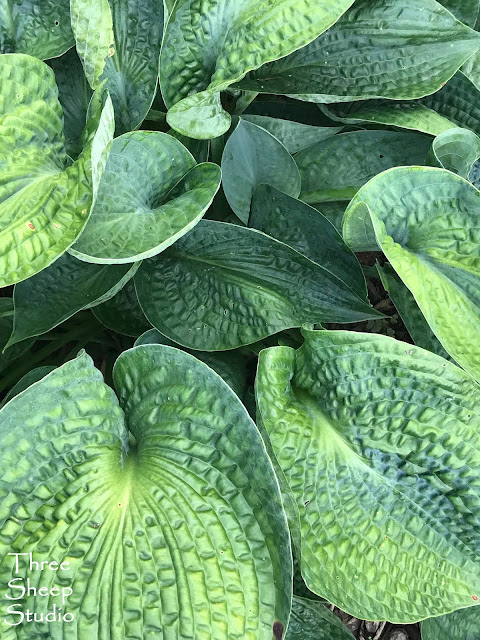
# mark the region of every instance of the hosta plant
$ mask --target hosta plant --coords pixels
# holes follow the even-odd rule
[[[409,640],[480,640],[480,554],[480,0],[0,0],[0,637],[9,640],[387,640],[409,634]]]

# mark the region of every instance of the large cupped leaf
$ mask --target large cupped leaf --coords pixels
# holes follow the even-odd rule
[[[26,338],[44,334],[79,311],[97,305],[114,296],[135,273],[139,265],[97,265],[85,263],[68,254],[64,254],[54,263],[38,274],[16,285],[14,292],[14,301],[15,309],[13,330],[8,344],[12,345]]]
[[[278,463],[297,506],[301,533],[301,568],[307,587],[354,616],[364,619],[408,623],[473,605],[479,600],[480,582],[480,388],[466,372],[435,354],[385,336],[354,332],[304,330],[305,344],[297,351],[287,347],[276,347],[261,351],[257,379],[257,403],[262,423]]]
[[[48,266],[71,246],[87,222],[102,172],[113,133],[113,113],[111,101],[108,97],[103,108],[97,99],[87,126],[84,148],[78,159],[73,163],[66,154],[61,112],[53,71],[42,62],[32,57],[21,54],[0,55],[0,83],[2,87],[0,98],[0,111],[2,115],[0,122],[0,287],[24,280]]]
[[[256,186],[262,183],[268,183],[295,197],[299,195],[301,187],[301,181],[298,169],[291,155],[278,139],[264,129],[248,121],[241,120],[237,127],[226,143],[222,158],[222,185],[229,204],[238,217],[246,224],[249,217],[252,196]]]
[[[421,626],[422,640],[478,640],[480,636],[480,610],[476,607],[472,607],[457,611],[447,615],[436,618],[431,618],[423,621]]]
[[[342,279],[344,283],[360,296],[366,297],[366,284],[362,269],[356,257],[343,240],[341,236],[330,222],[320,212],[306,204],[266,184],[260,184],[255,191],[252,203],[252,211],[249,222],[250,226],[290,246]]]
[[[70,0],[0,0],[0,53],[24,53],[42,59],[46,59],[59,56],[75,44],[74,38],[71,26],[70,11]]]
[[[443,132],[437,136],[433,142],[426,164],[439,167],[444,168],[457,174],[466,179],[469,178],[473,165],[480,156],[480,138],[470,130],[461,128],[454,128]]]
[[[107,56],[101,80],[106,79],[106,84],[112,99],[115,115],[116,135],[136,129],[144,119],[152,103],[157,86],[159,58],[164,19],[162,2],[157,0],[109,0],[112,13],[114,38],[113,43],[114,56]]]
[[[76,47],[84,68],[86,78],[93,89],[97,88],[104,69],[106,58],[115,54],[113,43],[114,38],[113,31],[113,25],[111,9],[108,0],[70,0],[71,10],[71,21],[76,43]]]
[[[379,173],[394,166],[424,164],[431,145],[431,138],[421,134],[410,132],[364,130],[340,134],[313,145],[295,155],[295,161],[299,169],[302,183],[300,199],[312,205],[328,201],[349,201],[363,184]]]
[[[149,321],[164,335],[183,346],[206,351],[226,350],[252,343],[287,328],[298,327],[307,322],[352,322],[378,317],[378,313],[371,308],[365,296],[355,294],[340,277],[286,245],[258,231],[230,224],[203,220],[187,235],[155,258],[144,262],[134,278],[140,303]]]
[[[334,613],[321,603],[306,599],[294,596],[292,606],[292,611],[287,634],[285,640],[353,640],[353,636]]]
[[[171,127],[192,138],[212,138],[222,135],[230,126],[230,115],[221,107],[220,92],[252,70],[268,62],[283,57],[310,42],[327,29],[352,5],[353,0],[237,0],[206,0],[200,3],[193,0],[179,0],[175,5],[167,22],[160,63],[160,80],[163,97],[169,111],[167,119]]]
[[[20,556],[17,577],[28,578],[33,588],[66,588],[65,605],[57,591],[44,598],[31,592],[17,604],[43,615],[55,605],[74,615],[74,622],[29,622],[13,628],[7,625],[17,618],[4,612],[0,621],[1,640],[51,637],[57,640],[126,640],[130,638],[169,638],[272,640],[272,629],[286,629],[289,615],[292,573],[290,543],[276,478],[257,429],[233,391],[211,369],[188,354],[164,345],[147,345],[123,353],[115,364],[114,379],[120,403],[85,354],[59,368],[6,403],[0,413],[0,578],[2,593],[9,592],[7,583],[15,576],[15,553],[33,553],[33,560],[69,564],[57,570],[28,571],[28,556]]]
[[[168,134],[152,131],[138,131],[125,134],[114,140],[92,214],[82,234],[71,251],[83,260],[100,263],[120,263],[133,262],[150,257],[162,251],[191,229],[202,217],[214,198],[220,183],[220,168],[210,162],[197,165],[192,155],[180,142]]]
[[[252,73],[239,85],[243,88],[266,93],[288,94],[317,102],[339,102],[372,98],[413,99],[422,97],[440,89],[480,46],[480,35],[456,20],[452,14],[434,0],[357,0],[351,9],[331,29],[307,46],[284,58],[263,67]]]
[[[473,376],[480,380],[480,214],[480,192],[465,180],[446,170],[427,167],[400,167],[383,173],[373,179],[359,191],[344,214],[344,239],[355,250],[375,250],[380,247],[397,273],[410,290],[432,330],[447,352]]]

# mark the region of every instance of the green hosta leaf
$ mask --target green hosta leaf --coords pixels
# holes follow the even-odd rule
[[[46,59],[59,56],[75,44],[71,27],[70,14],[70,0],[0,0],[0,53],[24,53],[42,59]]]
[[[73,247],[73,253],[85,261],[114,264],[132,262],[150,257],[162,251],[191,229],[201,218],[210,205],[219,187],[220,181],[220,170],[218,166],[210,163],[197,165],[192,155],[179,141],[165,133],[138,131],[125,134],[114,140],[93,211],[84,231]]]
[[[55,78],[59,93],[58,98],[62,108],[64,121],[65,144],[68,155],[73,158],[77,157],[82,149],[82,135],[86,123],[89,104],[92,96],[92,91],[84,74],[82,65],[75,48],[71,48],[66,54],[58,58],[52,59],[49,63],[55,74]]]
[[[68,254],[64,254],[61,258],[40,273],[16,285],[14,292],[15,315],[13,331],[9,341],[9,346],[27,338],[40,335],[52,329],[79,311],[97,305],[115,295],[135,273],[140,265],[94,265],[83,262]]]
[[[166,251],[155,258],[144,262],[134,278],[141,307],[151,324],[164,335],[186,347],[207,351],[226,350],[252,343],[287,328],[300,326],[305,322],[351,322],[377,317],[377,313],[369,306],[365,296],[359,297],[337,276],[289,247],[255,230],[225,223],[202,220],[195,228]]]
[[[334,613],[321,603],[298,597],[294,597],[291,616],[287,634],[285,640],[353,640],[354,637]]]
[[[470,57],[468,61],[462,66],[462,71],[467,77],[475,86],[480,91],[480,68],[479,70],[480,62],[480,55],[478,51],[477,53]]]
[[[147,320],[139,304],[133,280],[129,280],[123,288],[114,296],[103,303],[92,308],[93,315],[106,327],[114,331],[128,336],[137,337],[152,328],[150,324]]]
[[[387,263],[382,269],[377,263],[377,270],[380,276],[382,283],[389,295],[415,344],[421,347],[445,358],[450,360],[449,356],[433,333],[423,315],[415,299],[391,266]]]
[[[437,136],[433,142],[431,150],[427,159],[427,164],[447,169],[467,179],[470,175],[473,165],[480,156],[480,138],[474,133],[467,129],[455,128],[444,132]]]
[[[478,338],[480,331],[480,234],[478,221],[480,214],[480,192],[468,182],[448,171],[436,168],[402,167],[380,174],[364,187],[349,205],[344,218],[344,239],[355,250],[382,249],[395,270],[414,296],[430,327],[445,349],[455,360],[480,381],[480,344]]]
[[[471,27],[474,28],[480,11],[480,4],[479,0],[440,0],[440,3],[446,8],[454,14],[457,19]]]
[[[362,269],[355,255],[348,247],[341,236],[333,226],[320,212],[306,204],[287,195],[268,185],[262,184],[255,190],[252,202],[252,211],[249,222],[250,226],[278,240],[282,241],[343,280],[345,284],[361,297],[365,297],[367,292],[365,280]]]
[[[305,343],[298,351],[282,346],[261,351],[257,379],[257,402],[261,419],[299,512],[302,541],[301,568],[308,587],[345,611],[363,619],[408,623],[471,605],[479,598],[480,574],[478,553],[480,508],[479,486],[480,388],[467,373],[442,358],[421,349],[383,336],[353,332],[304,330]]]
[[[423,621],[421,626],[422,640],[479,640],[480,618],[480,610],[476,607],[471,607],[459,610],[447,615],[436,618],[431,618]]]
[[[0,124],[0,287],[24,280],[48,266],[72,245],[87,221],[113,133],[113,111],[109,98],[101,112],[95,112],[87,126],[88,135],[85,146],[77,161],[72,163],[66,154],[62,129],[62,114],[53,73],[43,62],[22,54],[8,54],[0,56],[0,83],[4,89],[0,98],[0,109],[3,115]]]
[[[480,136],[480,93],[471,81],[463,74],[463,73],[459,72],[446,84],[446,86],[436,93],[423,99],[422,103],[429,108],[437,112],[451,121],[461,127],[470,129]]]
[[[200,5],[192,0],[179,0],[174,6],[166,28],[160,63],[160,78],[163,97],[169,110],[167,117],[170,126],[185,135],[195,138],[212,138],[220,136],[228,130],[231,120],[229,114],[224,111],[220,102],[220,92],[243,77],[247,72],[265,63],[282,57],[307,44],[331,26],[351,5],[353,0],[277,0],[273,3],[269,0],[206,0]]]
[[[331,29],[307,46],[286,57],[263,67],[251,74],[240,84],[241,88],[263,92],[294,95],[299,98],[319,102],[338,102],[371,98],[414,99],[433,93],[452,77],[465,61],[480,48],[480,35],[454,19],[453,15],[433,0],[357,0],[351,9]]]
[[[364,130],[341,134],[314,145],[295,155],[295,161],[300,171],[302,186],[300,199],[308,203],[313,204],[329,201],[349,201],[363,184],[382,171],[398,165],[424,164],[431,144],[431,139],[421,134],[406,132]]]
[[[294,160],[286,149],[272,134],[258,126],[244,120],[240,120],[239,124],[226,143],[222,158],[222,185],[228,202],[233,210],[243,223],[248,223],[252,196],[256,186],[261,183],[267,183],[277,187],[292,196],[296,197],[300,194],[301,182],[299,172]]]
[[[102,640],[169,636],[173,638],[271,640],[273,627],[287,627],[291,596],[291,551],[276,478],[257,429],[233,391],[211,369],[188,354],[164,345],[147,345],[123,353],[115,364],[114,379],[120,402],[84,353],[13,398],[0,412],[0,578],[3,594],[15,572],[14,559],[9,553],[32,553],[35,561],[69,562],[63,570],[28,573],[33,586],[51,588],[55,584],[73,590],[64,607],[75,616],[72,623],[49,625],[38,620],[15,628],[8,627],[3,613],[0,622],[1,639],[12,640],[22,634],[38,637],[52,629],[59,640]],[[22,608],[45,614],[53,605],[62,606],[62,596],[41,597],[30,594],[22,602]],[[24,555],[19,558],[19,576],[25,578],[28,566]],[[130,449],[127,423],[132,435]]]
[[[1,297],[0,300],[0,372],[6,370],[14,360],[23,355],[33,344],[34,340],[26,340],[23,342],[7,348],[7,344],[12,332],[14,313],[13,299]]]
[[[341,131],[343,127],[324,127],[308,125],[298,122],[265,116],[258,115],[244,114],[242,119],[261,127],[269,132],[282,143],[289,153],[293,154],[306,148],[317,142],[324,140]]]
[[[239,351],[219,352],[210,352],[194,351],[187,349],[181,349],[192,355],[206,364],[225,380],[225,381],[235,392],[241,399],[244,394],[246,386],[246,359]],[[178,345],[161,334],[155,329],[150,329],[143,334],[135,341],[135,346],[139,346],[149,344],[162,344],[180,348]]]
[[[43,366],[33,369],[21,378],[8,393],[0,404],[0,409],[7,402],[33,384],[44,378],[48,374],[52,372],[56,367],[48,365],[47,366]]]
[[[157,87],[158,65],[164,18],[162,2],[157,0],[109,0],[113,18],[114,55],[107,57],[101,80],[106,79],[106,85],[111,96],[115,113],[116,135],[136,129],[145,118],[153,100]]]
[[[99,81],[104,69],[106,57],[115,55],[113,44],[114,40],[112,14],[108,0],[70,0],[72,29],[74,34],[78,53],[83,65],[86,77],[90,85],[94,89],[99,85]]]
[[[334,120],[342,123],[356,125],[367,123],[374,124],[380,124],[413,130],[436,136],[447,130],[455,127],[454,123],[419,102],[409,102],[373,101],[354,102],[337,105],[318,105],[325,114]]]

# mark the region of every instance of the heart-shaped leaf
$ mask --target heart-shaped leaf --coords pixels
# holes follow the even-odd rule
[[[150,131],[137,131],[122,135],[114,140],[92,214],[82,234],[71,251],[81,259],[91,262],[117,264],[136,261],[153,256],[166,248],[191,229],[201,218],[210,205],[220,185],[220,168],[210,162],[197,165],[192,155],[179,141],[165,133]]]
[[[353,0],[277,0],[273,3],[269,0],[206,0],[199,5],[193,0],[179,0],[173,8],[166,29],[162,49],[160,65],[160,79],[163,98],[169,110],[167,119],[171,127],[192,138],[212,138],[220,136],[228,130],[231,120],[229,114],[221,106],[220,93],[233,83],[239,80],[249,71],[265,63],[282,57],[307,44],[331,26],[352,4]]]
[[[114,380],[121,405],[85,353],[56,370],[6,403],[0,413],[0,578],[2,593],[8,592],[8,581],[15,577],[28,578],[35,589],[61,587],[46,597],[29,592],[21,602],[22,608],[45,614],[56,605],[73,616],[73,621],[51,625],[38,619],[15,628],[15,638],[22,632],[38,639],[53,628],[56,639],[100,640],[170,636],[210,640],[214,638],[271,639],[274,626],[286,628],[290,611],[292,573],[290,543],[276,478],[257,429],[235,394],[217,374],[187,353],[162,345],[147,345],[122,353],[114,368]],[[28,571],[29,552],[35,561],[68,563],[56,571]],[[1,637],[12,638],[9,624],[18,620],[4,611],[0,620]],[[18,573],[11,553],[26,554],[18,557]],[[61,590],[68,597],[62,606]]]
[[[13,330],[8,344],[12,345],[27,338],[43,334],[55,327],[79,311],[100,304],[116,294],[135,273],[140,265],[93,265],[79,260],[68,254],[64,254],[53,264],[39,273],[15,286],[14,295],[15,312]]]
[[[318,602],[293,596],[292,611],[289,626],[285,640],[353,640],[354,637],[336,616],[325,606]]]
[[[305,344],[297,351],[287,347],[275,347],[261,351],[257,379],[257,405],[273,451],[297,506],[301,533],[301,569],[308,588],[360,619],[408,623],[475,604],[480,589],[479,536],[480,504],[480,388],[466,372],[435,354],[385,336],[354,332],[304,330]]]
[[[470,175],[473,165],[480,156],[480,138],[474,133],[467,129],[455,128],[445,131],[437,136],[433,142],[426,164],[443,168],[453,172],[467,179]]]
[[[32,57],[21,54],[0,55],[0,83],[3,89],[0,101],[2,115],[0,129],[0,287],[16,283],[33,275],[49,265],[71,246],[87,222],[113,134],[113,108],[108,97],[102,110],[100,99],[96,100],[92,117],[87,125],[85,146],[78,159],[72,163],[66,153],[62,123],[62,112],[58,99],[53,71],[44,63]]]
[[[74,34],[78,53],[83,65],[86,77],[90,85],[94,90],[99,85],[99,81],[104,69],[106,57],[115,55],[112,14],[108,0],[70,0],[72,29]]]
[[[468,608],[459,610],[447,615],[436,618],[431,618],[423,621],[421,626],[422,640],[479,640],[480,618],[480,610],[477,606]]]
[[[478,338],[480,331],[480,192],[465,180],[448,171],[427,167],[399,167],[378,175],[360,190],[345,212],[344,223],[344,239],[355,250],[375,250],[380,247],[395,270],[414,296],[431,329],[449,354],[480,381],[480,345]]]
[[[301,185],[300,175],[294,160],[279,140],[266,130],[248,121],[241,120],[235,130],[226,143],[222,158],[222,185],[229,204],[238,217],[246,224],[249,218],[252,196],[256,186],[262,183],[268,183],[295,197],[299,196]]]
[[[357,0],[349,11],[327,32],[305,47],[252,73],[238,85],[242,88],[258,92],[285,94],[316,102],[339,102],[371,98],[414,99],[433,93],[446,83],[469,57],[480,48],[480,35],[456,20],[452,14],[434,0]]]
[[[295,155],[295,160],[300,172],[302,186],[300,199],[313,205],[327,201],[349,201],[363,185],[380,172],[398,165],[424,164],[431,145],[431,138],[417,133],[385,131],[364,130],[340,134],[311,146]]]
[[[0,53],[25,53],[43,60],[59,56],[72,47],[75,42],[71,26],[70,9],[70,0],[17,0],[13,2],[9,0],[0,0]]]
[[[378,317],[378,313],[371,308],[365,296],[356,295],[338,276],[284,244],[256,230],[219,222],[202,220],[195,228],[166,251],[155,258],[144,262],[134,278],[140,304],[147,318],[155,328],[175,342],[190,348],[208,351],[226,350],[252,343],[285,329],[300,326],[306,322],[353,322]]]
[[[107,56],[101,80],[106,79],[106,86],[111,96],[115,112],[116,136],[136,129],[145,118],[153,100],[156,91],[158,78],[158,65],[164,21],[163,2],[156,0],[109,0],[113,21],[113,56]]]

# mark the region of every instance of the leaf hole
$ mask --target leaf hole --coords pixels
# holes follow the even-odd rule
[[[284,624],[279,621],[275,621],[273,625],[273,633],[275,640],[282,640],[284,631]]]

